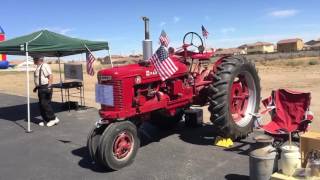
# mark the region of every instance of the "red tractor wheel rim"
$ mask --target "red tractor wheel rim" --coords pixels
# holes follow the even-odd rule
[[[247,85],[243,77],[239,76],[237,80],[233,82],[231,93],[231,111],[233,119],[236,122],[240,121],[245,115],[244,113],[245,113],[248,103],[249,92],[248,89]]]
[[[255,97],[256,99],[255,84],[252,75],[246,72],[243,72],[238,75],[235,79],[232,85],[230,96],[230,110],[233,121],[240,126],[245,126],[250,122],[251,118],[251,114],[254,113],[255,106],[256,102]]]
[[[120,133],[119,133],[116,137],[114,141],[113,148],[113,152],[114,156],[118,159],[123,159],[125,158],[131,153],[133,145],[133,137],[130,132],[125,131]]]

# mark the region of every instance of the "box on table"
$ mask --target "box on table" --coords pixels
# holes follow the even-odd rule
[[[307,157],[308,153],[312,151],[313,150],[320,150],[320,133],[318,132],[306,132],[300,136],[300,143],[301,157],[302,167],[306,167],[307,161]]]

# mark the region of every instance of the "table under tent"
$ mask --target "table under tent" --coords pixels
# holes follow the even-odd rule
[[[30,61],[29,60],[29,56],[58,57],[59,64],[60,82],[61,96],[63,99],[63,92],[62,94],[63,84],[61,74],[61,68],[60,57],[79,54],[84,53],[91,51],[108,50],[110,56],[108,42],[104,41],[92,41],[75,38],[70,37],[53,32],[46,30],[42,30],[30,34],[18,37],[1,42],[0,43],[0,54],[15,55],[22,55],[26,56],[26,62]],[[30,123],[30,101],[29,78],[29,67],[27,62],[26,72],[27,94],[27,119],[28,125],[27,132],[31,132]]]

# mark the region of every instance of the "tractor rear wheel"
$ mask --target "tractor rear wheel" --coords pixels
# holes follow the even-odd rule
[[[136,125],[129,121],[121,121],[112,123],[106,128],[101,137],[99,142],[98,151],[99,155],[98,157],[100,162],[102,162],[108,169],[118,170],[129,165],[133,162],[138,150],[140,146],[140,141],[137,134],[137,130]]]
[[[217,68],[217,71],[215,75],[213,84],[209,87],[212,94],[208,96],[210,104],[208,109],[211,113],[211,117],[210,119],[217,128],[218,134],[224,137],[229,137],[233,139],[243,138],[253,131],[253,124],[255,119],[252,115],[259,110],[260,94],[260,81],[255,65],[242,57],[226,57]]]

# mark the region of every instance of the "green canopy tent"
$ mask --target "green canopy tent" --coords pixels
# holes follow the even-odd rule
[[[30,132],[30,104],[29,79],[29,67],[28,63],[29,59],[29,55],[42,55],[48,57],[59,57],[60,84],[62,82],[61,75],[60,61],[60,57],[78,54],[90,51],[108,50],[110,57],[108,42],[98,41],[92,41],[75,38],[73,38],[53,32],[46,30],[42,30],[26,35],[0,42],[0,54],[17,55],[25,55],[27,64],[26,72],[27,80],[27,115],[28,125],[27,132]]]

